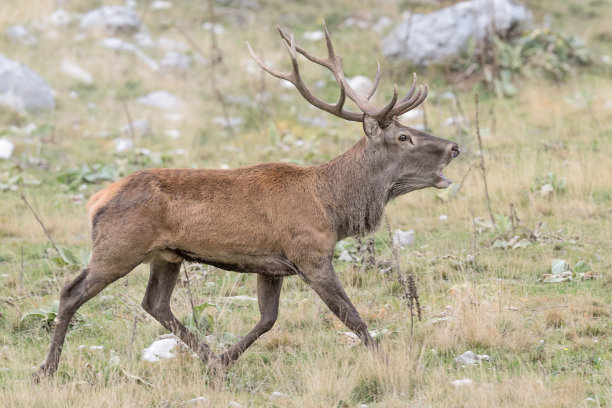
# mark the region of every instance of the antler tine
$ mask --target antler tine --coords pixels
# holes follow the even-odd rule
[[[426,85],[421,85],[417,93],[415,100],[411,104],[407,105],[397,112],[395,115],[396,116],[400,115],[409,111],[415,108],[421,104],[426,98],[428,94],[428,89]]]
[[[311,61],[323,66],[327,67],[326,60],[312,55],[304,49],[296,44],[295,48],[298,52]],[[284,32],[280,26],[276,26],[278,31],[285,43],[289,45],[291,41],[290,38],[292,35]]]
[[[254,52],[248,40],[246,43],[249,50],[251,56],[254,60],[263,70],[276,77],[282,79],[286,80],[293,83],[291,79],[291,73],[283,73],[272,68],[263,62]]]
[[[371,99],[375,92],[379,84],[381,75],[380,63],[377,59],[377,73],[372,87],[369,93],[368,94],[367,98],[368,102]]]
[[[387,105],[377,112],[373,114],[368,114],[381,122],[385,122],[388,118],[388,114],[393,108],[396,104],[398,96],[398,91],[397,86],[398,85],[394,84],[394,94],[391,100]]]
[[[315,96],[302,81],[297,60],[297,52],[314,62],[322,65],[333,71],[332,67],[327,65],[327,61],[313,56],[300,47],[296,45],[293,35],[288,35],[277,27],[290,56],[292,67],[292,71],[288,73],[284,73],[274,69],[263,62],[254,52],[248,41],[247,44],[251,55],[257,64],[265,71],[278,78],[286,80],[292,83],[303,97],[314,106],[346,120],[353,121],[362,121],[364,116],[360,113],[343,110],[346,98],[346,93],[344,88],[341,84],[341,90],[340,97],[337,103],[332,105]],[[338,79],[339,84],[341,79]]]
[[[416,73],[413,73],[413,81],[410,88],[408,92],[397,104],[391,112],[391,116],[397,116],[401,112],[407,107],[411,105],[419,98],[421,92],[420,85],[419,90],[415,96],[417,77]]]

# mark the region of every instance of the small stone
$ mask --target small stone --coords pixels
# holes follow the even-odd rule
[[[6,36],[12,41],[16,42],[20,42],[27,45],[33,45],[37,43],[36,37],[30,33],[26,27],[22,25],[15,25],[7,28],[5,31]]]
[[[108,34],[115,35],[121,33],[132,33],[140,30],[142,24],[136,11],[131,8],[123,6],[104,6],[88,12],[81,18],[80,25],[81,30],[89,32],[105,32]]]
[[[402,247],[405,246],[413,245],[415,240],[415,234],[414,230],[403,231],[398,229],[394,232],[393,237],[393,245]]]
[[[210,403],[210,400],[208,398],[201,396],[199,397],[198,397],[185,401],[184,404],[193,405],[206,404]]]
[[[71,17],[69,13],[64,10],[60,9],[59,9],[55,11],[48,17],[49,22],[50,22],[54,25],[59,26],[63,26],[69,24],[71,20]]]
[[[470,385],[473,383],[471,379],[462,379],[458,380],[455,380],[450,383],[455,387],[461,387],[463,386]]]
[[[212,119],[213,123],[217,125],[228,127],[234,127],[239,126],[242,122],[242,118],[238,117],[230,117],[226,119],[225,117],[221,116],[217,116]]]
[[[244,295],[236,295],[238,296],[224,297],[223,298],[223,299],[228,300],[248,301],[257,301],[257,298],[252,297]]]
[[[214,24],[209,22],[205,22],[204,24],[203,22],[202,28],[207,31],[213,31],[215,35],[223,35],[225,31],[225,30],[222,25],[221,25],[217,23]]]
[[[399,116],[398,119],[402,122],[409,122],[422,118],[424,114],[422,109],[418,108],[418,109],[411,110]]]
[[[178,343],[177,339],[171,338],[164,338],[166,339],[157,340],[150,345],[149,347],[144,349],[142,353],[142,358],[147,361],[152,362],[157,362],[163,359],[167,359],[174,358],[175,354],[171,352],[177,347]]]
[[[177,51],[168,51],[160,62],[160,66],[170,69],[180,70],[184,71],[189,69],[191,64],[191,58],[185,54]]]
[[[269,399],[272,403],[281,405],[285,405],[286,403],[290,402],[290,398],[289,395],[278,391],[275,391],[270,394]]]
[[[75,79],[83,83],[87,84],[91,84],[93,81],[92,75],[88,72],[79,66],[75,63],[67,59],[62,59],[61,69],[62,73]]]
[[[3,138],[4,139],[0,139],[0,159],[6,159],[4,160],[10,159],[13,153],[14,149],[15,148],[13,143],[8,140]]]
[[[181,104],[180,100],[173,95],[163,90],[159,90],[145,95],[138,98],[137,102],[142,104],[148,106],[159,108],[165,110],[175,110],[180,108]]]
[[[177,139],[180,138],[181,134],[181,131],[176,129],[170,129],[165,131],[166,136],[167,136],[173,139]]]
[[[123,133],[129,134],[133,131],[136,135],[147,135],[152,133],[151,122],[145,119],[140,119],[132,122],[131,127],[129,123],[124,124],[121,129]]]
[[[454,359],[454,361],[460,364],[467,365],[473,365],[476,363],[480,361],[490,361],[490,356],[486,355],[478,355],[474,353],[471,351],[466,351],[466,352],[459,356]]]
[[[153,1],[150,6],[152,10],[167,10],[172,8],[172,3],[169,1],[156,0],[158,1]]]
[[[444,214],[442,214],[439,216],[439,220],[443,221],[447,221],[448,220],[448,216]]]
[[[134,145],[133,141],[131,139],[125,138],[119,138],[115,139],[115,152],[120,153],[122,153],[133,149]]]
[[[305,40],[312,41],[317,41],[321,40],[325,38],[325,35],[323,31],[318,30],[316,31],[310,31],[304,32],[302,36]]]
[[[338,260],[345,262],[352,262],[353,260],[353,259],[348,250],[343,250],[340,255],[339,254]]]
[[[372,80],[365,76],[358,75],[351,78],[347,78],[349,85],[358,93],[363,96],[367,96],[371,89],[373,85]]]

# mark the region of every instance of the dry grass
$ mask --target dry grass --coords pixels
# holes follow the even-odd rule
[[[513,202],[523,225],[533,229],[541,221],[547,234],[565,238],[504,251],[488,246],[494,232],[473,235],[472,215],[487,217],[482,181],[477,171],[471,171],[457,199],[441,203],[433,190],[414,192],[389,204],[388,215],[394,228],[416,229],[416,246],[402,250],[399,262],[416,275],[424,316],[411,337],[409,312],[393,275],[338,262],[337,269],[350,297],[373,330],[389,330],[380,343],[388,358],[386,364],[362,347],[348,348],[336,334],[347,330],[300,279],[285,279],[278,324],[245,354],[217,387],[204,366],[188,354],[153,365],[140,359],[140,351],[165,331],[139,307],[149,273],[143,265],[129,275],[129,281],[114,284],[80,310],[85,322],[70,330],[57,377],[34,388],[29,377],[45,355],[51,333],[19,319],[24,312],[52,303],[64,282],[77,275],[77,268],[55,265],[44,234],[15,192],[0,192],[0,407],[49,407],[84,406],[117,407],[180,406],[187,400],[204,395],[215,408],[236,400],[244,406],[270,406],[269,393],[278,390],[291,396],[278,406],[306,407],[401,406],[540,407],[609,406],[612,402],[611,294],[612,186],[608,176],[612,173],[611,110],[603,108],[612,93],[608,67],[597,67],[580,72],[567,83],[556,84],[537,78],[523,80],[517,98],[499,101],[481,93],[480,117],[493,213],[506,214]],[[196,63],[188,73],[154,72],[132,56],[103,49],[94,38],[75,43],[76,24],[52,29],[59,34],[40,34],[38,47],[24,47],[1,38],[2,53],[31,67],[50,81],[57,92],[58,110],[38,117],[0,112],[4,125],[23,126],[31,121],[50,130],[28,137],[6,130],[6,136],[17,145],[13,161],[0,163],[0,184],[17,174],[43,182],[39,185],[26,185],[23,189],[58,244],[85,255],[89,250],[89,228],[83,203],[73,204],[69,198],[80,192],[87,198],[104,185],[89,185],[73,191],[55,179],[58,172],[87,163],[111,163],[124,175],[144,166],[197,167],[239,166],[278,159],[307,164],[323,162],[349,148],[361,134],[359,125],[345,123],[309,108],[296,92],[254,71],[244,44],[245,38],[274,66],[288,65],[272,26],[280,22],[298,34],[317,28],[317,20],[325,15],[349,75],[373,73],[378,52],[376,36],[339,25],[348,16],[398,16],[398,6],[392,2],[366,2],[356,11],[352,2],[313,2],[296,7],[290,2],[270,0],[238,26],[228,17],[222,18],[227,32],[219,39],[225,60],[219,85],[227,96],[254,97],[261,90],[271,95],[265,103],[229,104],[229,115],[244,118],[235,139],[211,120],[222,115],[208,81],[209,65]],[[218,302],[214,331],[244,335],[258,319],[256,303],[222,300],[226,296],[255,294],[255,277],[213,270],[190,272],[194,302]],[[598,53],[612,53],[609,44],[611,8],[607,2],[543,2],[532,3],[537,19],[551,10],[568,32],[582,33],[587,12],[597,10],[584,37]],[[424,72],[420,75],[434,91],[427,104],[428,122],[434,134],[462,140],[464,152],[445,173],[452,179],[459,181],[477,158],[473,127],[464,136],[443,122],[447,117],[459,115],[453,104],[434,95],[453,88],[443,79]],[[163,13],[149,11],[145,1],[138,8],[153,36],[185,41],[176,27],[182,25],[206,53],[210,37],[200,26],[207,18],[207,3],[187,2]],[[139,163],[135,156],[113,154],[113,140],[127,121],[121,102],[125,102],[133,119],[148,119],[154,134],[136,137],[135,144],[166,157],[161,164]],[[9,0],[0,5],[0,32],[12,24],[45,19],[54,9],[55,1]],[[555,258],[588,262],[601,277],[595,280],[546,284],[538,282]],[[160,89],[166,89],[184,101],[181,121],[135,103],[137,95]],[[544,198],[530,190],[536,177],[549,171],[567,180],[567,192]],[[95,86],[85,87],[59,72],[62,58],[72,59],[95,76]],[[492,361],[460,368],[452,359],[467,350],[490,355]],[[331,100],[338,91],[321,70],[304,69],[309,84],[327,78],[321,93]],[[192,313],[187,289],[177,288],[172,306],[180,318]],[[391,257],[385,230],[376,237],[379,258]],[[473,90],[458,92],[465,112],[473,118]],[[84,12],[101,1],[69,2],[69,10]],[[300,117],[324,118],[328,123],[324,129],[302,123]],[[392,78],[383,75],[379,103],[391,92]],[[152,389],[123,375],[121,369],[152,383]],[[457,389],[450,382],[469,377],[474,383]],[[183,135],[175,140],[165,136],[164,131],[178,128]],[[78,349],[82,345],[105,345],[103,352]],[[120,369],[109,363],[112,349],[121,360]],[[488,110],[495,103],[496,134]],[[134,317],[139,319],[133,345],[131,341]],[[37,167],[30,158],[45,160],[47,168]],[[187,150],[185,155],[168,154],[177,147]],[[477,256],[474,263],[463,262],[468,254]],[[157,59],[164,54],[158,50],[149,51]],[[311,47],[322,52],[322,43]]]

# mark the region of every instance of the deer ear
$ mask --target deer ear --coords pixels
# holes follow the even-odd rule
[[[363,130],[366,135],[369,139],[373,141],[377,141],[381,139],[382,135],[382,129],[378,121],[364,113],[363,120]]]

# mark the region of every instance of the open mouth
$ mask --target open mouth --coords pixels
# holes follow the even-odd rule
[[[446,188],[452,184],[452,181],[446,177],[443,173],[443,168],[439,168],[436,173],[436,177],[434,181],[433,186],[437,188],[442,189]]]

